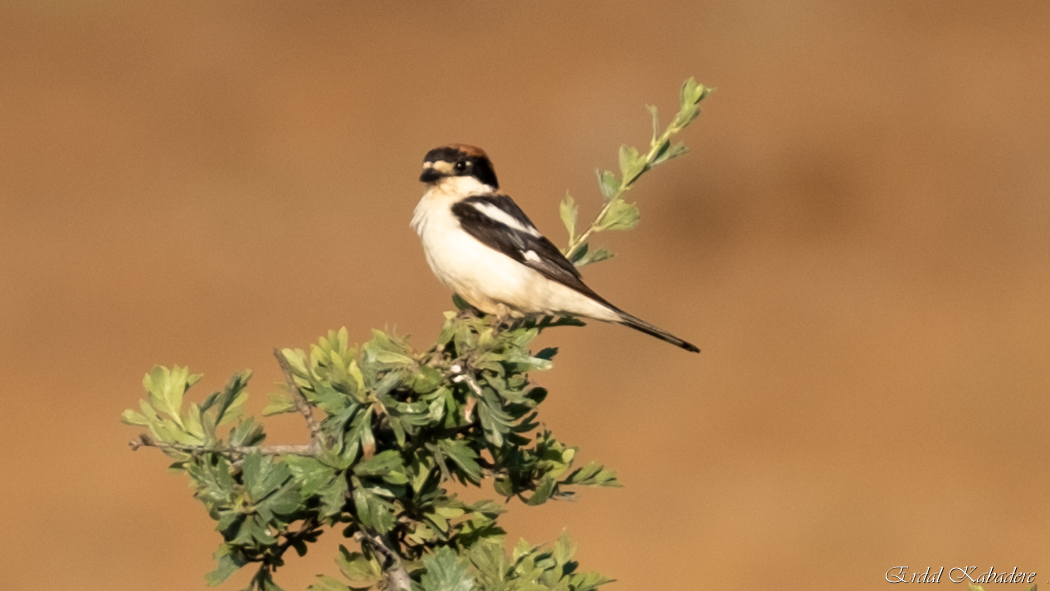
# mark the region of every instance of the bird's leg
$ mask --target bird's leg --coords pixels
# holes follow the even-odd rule
[[[499,303],[496,308],[496,314],[491,316],[490,319],[494,333],[500,332],[505,324],[513,317],[510,309],[506,305]]]

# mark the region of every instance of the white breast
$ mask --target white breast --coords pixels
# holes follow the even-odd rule
[[[500,304],[517,313],[551,313],[564,312],[606,320],[610,319],[610,311],[567,287],[548,279],[538,272],[485,245],[463,230],[450,207],[465,196],[492,193],[492,188],[468,177],[453,177],[432,187],[425,193],[415,209],[411,225],[420,237],[429,266],[440,281],[475,307],[488,314],[498,314]]]

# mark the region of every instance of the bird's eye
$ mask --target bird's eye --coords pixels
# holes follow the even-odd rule
[[[460,161],[455,163],[454,168],[456,172],[464,172],[467,166],[467,163],[463,161]]]

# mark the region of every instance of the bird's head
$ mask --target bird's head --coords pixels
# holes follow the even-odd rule
[[[490,186],[494,189],[498,189],[498,181],[491,163],[486,153],[480,148],[463,144],[451,144],[430,150],[425,156],[420,181],[429,184],[435,184],[447,178],[456,177],[471,177],[484,184]]]

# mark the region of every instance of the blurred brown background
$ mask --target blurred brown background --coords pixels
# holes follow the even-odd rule
[[[702,346],[696,357],[627,329],[602,325],[547,334],[542,344],[562,347],[554,371],[536,377],[553,391],[542,417],[561,437],[620,470],[625,490],[584,491],[579,502],[531,509],[515,504],[506,522],[512,536],[548,542],[566,525],[579,543],[582,566],[617,576],[613,589],[887,588],[883,574],[894,565],[1034,570],[1050,582],[1049,428],[1050,158],[1050,5],[1044,2],[455,2],[82,2],[6,1],[0,8],[0,362],[4,408],[0,420],[0,589],[159,590],[201,589],[220,537],[181,477],[168,475],[162,455],[125,447],[135,432],[117,419],[143,395],[139,379],[154,363],[187,365],[206,374],[197,397],[219,387],[234,369],[253,367],[256,410],[279,374],[269,351],[272,345],[304,347],[326,329],[347,325],[354,340],[367,340],[369,327],[395,326],[421,347],[434,338],[450,297],[432,277],[407,222],[419,194],[418,166],[428,148],[455,140],[487,148],[505,188],[558,243],[564,241],[556,204],[568,188],[591,216],[598,201],[592,168],[614,166],[617,145],[648,141],[647,101],[672,114],[678,86],[689,74],[718,89],[685,137],[693,153],[658,170],[634,191],[644,217],[637,231],[602,238],[621,256],[586,270],[589,284],[621,306]],[[337,533],[304,558],[292,560],[277,579],[289,590],[304,589],[316,573],[333,573]],[[272,441],[299,442],[305,432],[294,416],[272,421]]]

